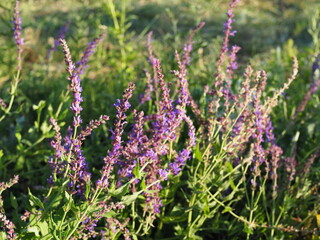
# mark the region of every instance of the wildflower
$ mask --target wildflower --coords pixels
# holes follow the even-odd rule
[[[11,240],[15,240],[16,239],[16,235],[14,230],[15,226],[12,221],[9,220],[5,214],[5,213],[3,209],[3,202],[1,194],[3,191],[11,187],[18,182],[19,178],[18,176],[13,176],[15,177],[11,179],[7,182],[0,182],[0,223],[1,221],[5,230],[7,239]]]
[[[46,59],[50,59],[51,53],[57,50],[57,48],[59,45],[59,43],[60,39],[64,39],[67,32],[69,28],[70,22],[69,20],[65,25],[60,28],[57,38],[55,39],[53,45],[48,51],[48,53]]]
[[[190,54],[193,48],[193,39],[194,35],[206,24],[204,22],[200,22],[197,27],[193,30],[192,31],[188,38],[188,40],[186,44],[184,45],[183,50],[183,55],[182,60],[183,58],[182,64],[185,65],[183,66],[190,65]]]
[[[320,62],[320,54],[318,54],[313,64],[312,69],[311,84],[308,90],[304,96],[302,100],[297,108],[295,113],[292,117],[292,120],[296,119],[297,115],[301,112],[303,112],[312,95],[317,91],[320,85],[320,66],[319,68]]]
[[[79,135],[78,134],[77,138],[82,141],[86,139],[86,137],[90,135],[94,129],[98,128],[101,124],[105,124],[109,119],[109,116],[105,115],[101,115],[98,120],[91,120],[88,125],[87,125],[85,129],[83,129]]]
[[[67,66],[67,69],[66,69],[69,74],[68,79],[71,83],[70,84],[71,91],[73,92],[74,99],[70,108],[74,113],[75,114],[73,124],[74,127],[79,127],[82,121],[80,117],[80,112],[82,111],[82,107],[80,105],[82,101],[83,103],[83,99],[81,96],[82,89],[80,85],[80,78],[78,72],[79,71],[75,71],[75,65],[73,64],[69,48],[67,45],[66,41],[62,39],[60,39],[60,44],[62,45],[65,56],[65,62]]]
[[[17,239],[16,236],[16,235],[14,230],[15,226],[12,221],[8,220],[4,213],[0,212],[0,222],[2,222],[6,232],[6,236],[8,240],[12,240]]]
[[[217,65],[217,76],[216,76],[214,85],[216,89],[219,89],[223,83],[224,79],[224,75],[222,71],[222,65],[225,59],[225,57],[229,49],[228,48],[229,38],[230,36],[234,36],[236,32],[232,30],[232,24],[234,21],[234,17],[233,10],[236,6],[236,4],[241,0],[232,0],[230,4],[229,3],[229,8],[227,14],[228,19],[227,20],[224,25],[224,33],[225,33],[220,54]]]
[[[285,169],[289,175],[288,180],[289,178],[289,182],[291,182],[293,180],[296,173],[296,169],[297,163],[295,159],[295,157],[288,157],[284,159],[285,167]]]
[[[151,94],[153,91],[154,90],[153,87],[150,73],[147,71],[145,71],[146,78],[146,82],[147,88],[145,91],[145,93],[141,95],[140,100],[141,104],[145,103],[146,101],[150,101],[151,99]]]
[[[1,97],[0,100],[0,105],[4,110],[7,106],[5,102]]]
[[[127,117],[125,113],[130,107],[129,99],[132,97],[133,90],[135,89],[135,85],[130,82],[128,88],[123,92],[121,101],[118,99],[114,105],[117,110],[116,118],[114,128],[110,130],[112,134],[112,144],[113,148],[104,159],[104,165],[101,171],[101,177],[97,180],[96,184],[98,188],[104,188],[108,187],[110,175],[114,167],[114,164],[118,162],[120,157],[122,153],[121,152],[123,148],[122,145],[122,141],[121,137],[123,132],[124,125],[126,124],[126,117]]]
[[[50,141],[51,147],[55,149],[55,156],[57,159],[61,157],[62,154],[64,154],[65,150],[61,144],[62,138],[60,131],[60,127],[59,126],[54,118],[50,118],[50,122],[53,127],[53,129],[55,132],[54,140],[52,140]]]
[[[24,40],[21,35],[22,27],[22,21],[20,17],[19,6],[20,8],[20,2],[16,0],[15,4],[13,20],[13,22],[14,28],[13,26],[14,33],[14,37],[16,44],[18,48],[18,70],[21,70],[21,66],[22,62],[21,56],[23,49],[22,47],[24,43]]]
[[[304,174],[305,176],[309,174],[311,166],[314,162],[316,158],[318,158],[320,155],[320,149],[318,148],[315,153],[312,154],[307,161],[304,168]]]
[[[75,70],[76,74],[79,75],[83,74],[84,71],[87,67],[88,60],[91,55],[93,54],[94,50],[98,44],[106,35],[106,31],[105,31],[101,34],[91,42],[87,44],[89,45],[88,46],[83,53],[83,55],[80,61],[77,62],[77,66]]]

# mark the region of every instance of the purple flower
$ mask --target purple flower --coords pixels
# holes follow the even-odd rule
[[[217,69],[217,75],[215,81],[215,89],[219,89],[224,82],[224,76],[222,66],[225,59],[226,55],[229,50],[228,47],[229,41],[229,37],[235,35],[236,31],[232,31],[232,24],[234,21],[234,17],[233,10],[236,6],[236,4],[240,1],[238,0],[231,0],[233,1],[229,4],[229,8],[227,14],[228,19],[227,20],[224,25],[224,31],[225,35],[223,41],[221,49],[221,52],[218,60]],[[229,64],[231,65],[229,66],[233,65],[235,64]]]
[[[0,100],[0,105],[4,110],[7,106],[5,102],[1,97]]]
[[[161,178],[161,179],[166,180],[168,179],[168,172],[167,171],[163,169],[159,169],[158,172]]]
[[[69,48],[67,45],[66,41],[62,39],[60,39],[60,44],[62,45],[65,56],[65,62],[67,66],[67,69],[66,69],[69,74],[68,79],[71,83],[70,84],[71,91],[73,92],[74,100],[70,108],[74,113],[75,115],[74,121],[73,123],[74,127],[78,127],[81,123],[80,112],[82,111],[82,107],[80,105],[83,100],[81,96],[82,89],[80,85],[80,78],[77,70],[75,70],[75,67],[72,61],[72,60]]]
[[[57,48],[59,45],[59,43],[60,39],[64,39],[67,32],[69,28],[70,22],[69,20],[65,25],[60,28],[59,33],[55,40],[54,39],[54,43],[52,47],[48,50],[48,53],[46,59],[50,59],[50,57],[52,52],[57,50]]]
[[[13,22],[14,28],[13,26],[14,33],[14,37],[16,44],[18,48],[18,70],[21,70],[21,66],[22,62],[21,55],[23,50],[22,48],[24,41],[25,40],[21,37],[22,25],[22,21],[20,17],[19,6],[20,8],[20,2],[16,0],[15,4],[13,20]]]
[[[121,152],[123,148],[122,144],[122,140],[121,135],[122,137],[123,129],[125,124],[126,116],[125,112],[130,108],[129,100],[132,96],[133,90],[135,89],[135,85],[130,82],[128,88],[123,92],[121,100],[117,100],[114,105],[117,110],[116,118],[114,128],[110,130],[112,134],[112,142],[113,148],[104,159],[104,163],[105,163],[101,172],[101,177],[96,183],[98,188],[104,188],[108,186],[109,182],[108,180],[113,169],[115,163],[119,162],[119,159],[122,153]]]
[[[179,152],[175,162],[171,163],[169,166],[169,168],[173,171],[174,175],[177,175],[181,171],[181,167],[185,165],[187,160],[190,159],[190,151],[186,149],[183,149],[183,150]]]
[[[91,42],[87,44],[89,45],[83,53],[83,55],[80,61],[77,62],[77,67],[75,70],[75,72],[79,75],[83,74],[84,71],[87,67],[88,60],[90,56],[94,53],[94,50],[99,42],[106,36],[106,31],[105,31],[101,34]]]

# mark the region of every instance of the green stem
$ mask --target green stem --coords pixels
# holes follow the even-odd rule
[[[94,206],[96,204],[94,204],[97,198],[98,198],[102,191],[102,189],[96,189],[93,195],[92,199],[88,204],[86,208],[76,224],[69,234],[67,236],[65,239],[65,240],[69,240],[77,229],[79,225],[83,220],[90,208]]]
[[[8,115],[11,110],[11,108],[12,108],[16,93],[17,89],[20,79],[21,70],[19,69],[18,68],[17,74],[11,86],[10,96],[11,94],[11,96],[9,104],[7,108],[5,109],[4,110],[4,115],[0,117],[0,122],[4,120],[7,115]]]

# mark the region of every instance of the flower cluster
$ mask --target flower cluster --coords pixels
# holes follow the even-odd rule
[[[65,36],[69,29],[70,23],[72,22],[68,21],[65,25],[61,27],[57,36],[54,41],[53,45],[48,51],[48,53],[46,59],[50,59],[52,52],[56,51],[58,47],[60,44],[60,39],[65,39]]]
[[[12,20],[14,26],[13,29],[14,33],[14,37],[16,44],[18,48],[18,70],[21,70],[21,66],[22,62],[21,55],[23,50],[22,48],[24,41],[24,40],[21,35],[22,27],[22,21],[20,17],[19,6],[20,8],[20,2],[16,0],[15,5],[14,11],[13,22]]]
[[[73,121],[73,128],[69,127],[66,136],[62,139],[61,131],[59,126],[55,119],[51,118],[50,122],[56,134],[51,142],[51,146],[55,149],[55,157],[50,159],[49,162],[52,172],[49,181],[52,185],[55,182],[58,176],[67,177],[69,181],[68,184],[71,193],[79,195],[84,198],[85,186],[90,182],[91,174],[88,170],[88,165],[86,161],[81,147],[86,137],[90,135],[93,130],[101,125],[106,123],[109,119],[109,117],[105,115],[100,116],[99,120],[92,120],[77,136],[77,128],[81,126],[82,120],[80,116],[82,109],[80,105],[83,100],[81,95],[82,91],[80,76],[82,74],[89,57],[92,54],[95,47],[105,34],[103,33],[89,45],[84,52],[83,56],[76,66],[74,65],[69,48],[65,40],[60,39],[60,43],[63,49],[65,56],[66,70],[68,73],[68,79],[70,82],[70,88],[74,98],[70,108],[74,114]]]
[[[3,203],[2,196],[1,197],[2,192],[11,187],[15,184],[18,183],[19,177],[17,176],[13,176],[15,177],[11,179],[7,182],[1,182],[0,185],[0,222],[2,223],[5,230],[7,239],[12,240],[18,239],[16,238],[16,234],[14,230],[15,226],[12,221],[9,220],[5,214],[3,207]]]
[[[80,117],[80,112],[82,111],[82,107],[80,105],[82,101],[83,103],[83,99],[81,95],[82,91],[82,88],[80,84],[80,77],[73,63],[70,52],[69,48],[65,40],[61,39],[60,40],[60,44],[62,45],[65,56],[65,62],[67,66],[67,70],[68,74],[69,74],[68,79],[71,83],[70,84],[70,88],[73,93],[74,99],[70,108],[74,113],[74,116],[73,125],[76,129],[82,122],[82,121]]]

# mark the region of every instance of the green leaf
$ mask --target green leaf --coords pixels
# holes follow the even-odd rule
[[[140,185],[140,186],[142,190],[146,190],[147,188],[146,184],[145,179],[142,179]]]
[[[32,106],[33,110],[38,110],[38,113],[40,111],[45,107],[46,103],[44,100],[39,100],[41,101],[37,104],[39,105],[35,105],[35,104]]]
[[[44,206],[41,200],[35,196],[31,193],[30,189],[28,189],[29,199],[30,205],[32,206],[36,206],[41,208],[44,209]]]
[[[18,131],[16,134],[15,132],[15,137],[16,137],[18,142],[20,142],[22,137],[20,133]]]
[[[2,149],[1,151],[0,149],[0,160],[2,158],[4,154]]]
[[[133,170],[133,173],[136,178],[141,179],[140,166],[139,161],[137,161],[136,165]]]
[[[39,222],[37,225],[39,226],[42,236],[44,236],[48,234],[49,232],[49,228],[47,222]]]
[[[208,217],[210,213],[210,209],[207,201],[201,206],[203,207],[203,211],[205,216]]]
[[[307,130],[309,137],[312,137],[313,136],[316,125],[315,123],[310,123],[309,125],[308,123]]]
[[[65,193],[65,197],[69,202],[71,198],[72,200],[72,196],[66,191],[63,193]]]
[[[228,206],[226,207],[225,208],[222,212],[222,213],[226,213],[232,211],[232,208]]]
[[[199,148],[199,144],[197,144],[195,151],[195,158],[202,162],[203,161],[202,154]]]
[[[12,192],[11,191],[10,196],[11,206],[15,209],[19,208],[18,207],[18,205],[16,197],[14,196]]]
[[[226,160],[225,165],[228,169],[229,173],[230,172],[234,169],[233,168],[232,164],[228,161],[227,162]]]
[[[128,182],[121,186],[115,190],[114,191],[110,191],[110,195],[116,197],[121,197],[125,195],[129,190],[129,186],[131,185],[131,181],[129,182]]]
[[[35,234],[35,236],[39,237],[40,236],[39,231],[39,229],[35,226],[31,226],[33,227],[29,227],[28,226],[27,231]]]
[[[132,236],[133,240],[138,240],[138,239],[137,235],[133,234]]]
[[[7,238],[5,233],[4,232],[0,232],[0,240],[6,240]]]
[[[229,179],[229,183],[231,187],[233,190],[237,188],[236,187],[233,180],[230,178]]]
[[[248,234],[253,234],[253,229],[250,227],[249,226],[247,223],[244,223],[244,227],[243,231]]]
[[[61,203],[62,203],[63,195],[58,193],[54,193],[56,194],[51,194],[48,200],[49,201],[46,201],[44,205],[45,205],[45,208],[48,212],[50,209],[54,209],[58,207],[58,209]],[[65,196],[66,198],[66,195]]]
[[[295,135],[292,139],[292,141],[293,143],[297,143],[299,139],[300,133],[298,130]]]
[[[42,123],[40,128],[43,134],[48,134],[46,133],[50,132],[51,128],[51,124],[50,126],[47,121],[45,121]]]
[[[138,192],[133,193],[135,194],[125,196],[121,198],[121,200],[125,205],[129,205],[137,199],[139,195],[144,191],[142,190]]]
[[[107,218],[111,218],[115,216],[116,216],[116,212],[115,212],[112,210],[110,210],[110,211],[104,214],[103,213],[103,217]]]
[[[87,199],[89,198],[89,195],[91,191],[91,184],[90,179],[87,183],[86,181],[86,187],[85,194],[84,194]]]
[[[172,210],[169,216],[168,215],[163,217],[163,222],[168,223],[173,223],[182,222],[188,219],[188,213],[187,209],[180,206],[175,206]]]

